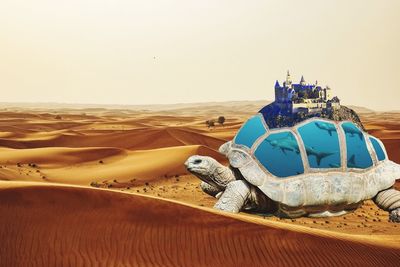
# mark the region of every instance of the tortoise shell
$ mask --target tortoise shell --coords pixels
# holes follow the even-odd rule
[[[223,146],[220,150],[227,156],[232,166],[239,169],[244,178],[252,184],[256,186],[271,199],[291,207],[323,205],[330,206],[341,204],[350,205],[375,196],[379,191],[391,187],[400,176],[400,166],[389,160],[383,144],[380,140],[364,132],[354,123],[350,121],[335,121],[314,117],[290,127],[270,129],[265,122],[262,114],[257,114],[244,123],[232,141]]]

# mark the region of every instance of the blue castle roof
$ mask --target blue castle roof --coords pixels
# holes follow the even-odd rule
[[[296,84],[292,84],[292,87],[296,90],[294,91],[308,90],[312,90],[313,88],[322,88],[318,86],[316,87],[314,86],[316,85],[306,85]]]

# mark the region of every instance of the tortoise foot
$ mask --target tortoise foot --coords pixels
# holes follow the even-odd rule
[[[391,211],[389,215],[389,221],[397,223],[400,223],[400,208],[398,208],[396,209]]]

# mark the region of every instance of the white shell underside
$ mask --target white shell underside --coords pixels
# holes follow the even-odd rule
[[[276,181],[276,179],[270,179],[265,175],[263,183],[259,186],[260,190],[273,200],[291,207],[310,206],[331,206],[343,204],[354,204],[364,200],[373,198],[379,191],[389,188],[395,183],[395,179],[399,177],[400,169],[398,165],[390,161],[385,161],[374,168],[364,173],[340,172],[311,173],[298,176],[294,179],[282,179],[282,181]]]
[[[374,168],[369,170],[364,173],[344,172],[311,173],[298,176],[294,179],[282,179],[282,181],[278,181],[270,179],[265,175],[264,181],[259,187],[267,196],[276,201],[291,207],[323,205],[331,206],[342,204],[354,204],[366,199],[371,199],[380,191],[389,188],[395,183],[395,179],[399,177],[400,169],[398,165],[390,161],[385,161]]]

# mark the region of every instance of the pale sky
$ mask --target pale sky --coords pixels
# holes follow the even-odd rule
[[[359,105],[379,110],[400,109],[400,0],[376,0],[291,1],[177,0],[153,1],[59,0],[0,0],[0,102],[44,102],[122,104],[167,104],[174,103],[242,100],[273,100],[275,79],[284,80],[287,68],[296,82],[304,75],[307,82],[318,80],[321,85],[329,85],[344,104]]]

